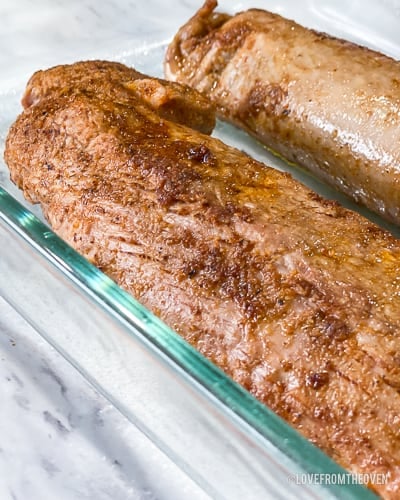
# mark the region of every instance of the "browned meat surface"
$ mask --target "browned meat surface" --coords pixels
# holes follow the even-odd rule
[[[308,169],[328,183],[392,222],[400,224],[400,63],[374,51],[305,28],[276,14],[254,9],[231,16],[214,12],[217,1],[207,0],[204,6],[178,33],[168,49],[164,71],[169,79],[188,84],[202,92],[216,104],[220,116],[250,132],[275,152]]]
[[[213,105],[196,91],[189,87],[159,79],[149,78],[145,75],[120,63],[99,61],[92,61],[71,65],[54,67],[45,71],[39,71],[34,74],[29,81],[22,100],[22,105],[26,108],[55,93],[67,96],[73,94],[79,88],[82,93],[94,94],[132,106],[136,104],[138,98],[157,112],[160,117],[178,122],[189,126],[204,133],[210,134],[215,126],[215,114]]]
[[[23,101],[28,106],[9,131],[5,155],[13,179],[30,201],[40,203],[46,216],[56,232],[133,295],[227,373],[350,471],[388,473],[388,484],[376,487],[385,498],[400,498],[400,242],[364,218],[318,196],[286,174],[273,170],[215,139],[163,118],[149,105],[146,91],[134,84],[122,87],[118,82],[120,69],[111,63],[86,63],[56,68],[35,76]],[[94,64],[104,69],[114,88],[112,97],[107,96],[109,83],[100,78],[88,86],[87,75]],[[164,82],[149,79],[149,85],[163,88]],[[182,89],[183,100],[189,95]]]

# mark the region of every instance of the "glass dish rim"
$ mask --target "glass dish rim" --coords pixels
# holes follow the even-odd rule
[[[307,474],[325,474],[336,475],[351,474],[335,462],[326,454],[315,446],[270,409],[259,401],[195,349],[161,320],[139,303],[135,298],[125,291],[60,238],[47,226],[4,189],[0,185],[0,221],[19,237],[26,241],[45,261],[49,263],[123,326],[126,333],[143,343],[150,350],[160,356],[193,387],[199,390],[237,426],[250,433],[257,443],[264,449],[271,446]],[[345,484],[324,484],[323,487],[330,493],[339,498],[345,493],[347,499],[360,499],[377,498],[373,492],[355,481],[346,481]]]

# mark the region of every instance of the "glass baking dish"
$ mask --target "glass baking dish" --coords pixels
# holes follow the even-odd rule
[[[135,425],[145,433],[213,498],[280,498],[288,499],[311,498],[375,498],[374,494],[359,484],[331,484],[318,480],[320,474],[338,475],[346,472],[193,349],[175,333],[54,234],[44,221],[39,209],[28,204],[9,180],[3,161],[0,168],[0,294]],[[0,68],[4,69],[0,92],[0,145],[2,153],[8,127],[20,110],[19,101],[26,80],[35,69],[63,62],[98,57],[119,60],[151,75],[160,76],[166,43],[177,29],[199,6],[197,1],[169,2],[168,15],[164,3],[153,0],[149,2],[116,2],[132,20],[130,32],[126,31],[126,19],[94,33],[93,41],[80,47],[69,44],[61,37],[55,50],[42,48],[29,59],[21,55],[12,72],[3,53]],[[235,11],[253,6],[269,8],[310,26],[366,44],[394,56],[400,56],[400,34],[397,29],[400,2],[363,2],[360,13],[360,2],[351,1],[293,2],[221,2],[221,9]],[[227,142],[278,168],[287,170],[320,193],[357,209],[352,203],[299,169],[295,169],[272,155],[248,136],[229,126],[219,123],[214,134]],[[91,21],[91,10],[73,1],[64,10],[75,9],[83,23],[74,35],[79,39]],[[41,0],[32,15],[44,8],[52,22],[57,14],[62,22],[64,12],[47,0]],[[144,32],[142,26],[154,17],[154,12],[158,12],[157,36]],[[24,15],[35,33],[44,26],[37,27],[25,10]],[[96,15],[106,16],[108,7],[97,7]],[[96,43],[96,34],[103,37],[103,44]],[[20,15],[14,11],[15,23],[21,22]],[[365,211],[366,215],[385,225],[381,220]],[[134,38],[135,26],[141,37]]]

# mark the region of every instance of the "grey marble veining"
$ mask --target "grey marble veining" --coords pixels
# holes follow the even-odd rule
[[[148,439],[123,417],[103,398],[12,309],[0,299],[0,496],[1,500],[108,499],[165,499],[206,498],[199,488],[151,443]],[[175,26],[170,25],[168,13],[174,11],[178,22],[185,20],[193,6],[176,8],[180,2],[162,2],[151,0],[145,2],[109,0],[103,2],[72,0],[39,0],[33,3],[28,0],[0,2],[0,100],[0,143],[3,151],[5,135],[11,122],[20,110],[19,101],[25,82],[35,70],[62,63],[91,58],[100,58],[124,61],[134,58],[136,51],[144,46],[161,43],[170,37]],[[22,201],[21,195],[8,183],[8,174],[2,167],[0,182]],[[157,71],[161,74],[161,53]],[[40,216],[37,206],[33,211]]]
[[[1,500],[34,500],[93,499],[97,500],[166,499],[206,498],[205,494],[143,435],[103,398],[57,353],[4,301],[0,299],[0,496]]]
[[[80,374],[47,344],[5,301],[0,298],[0,500],[125,499],[205,499],[204,493],[111,405],[90,387]],[[178,28],[202,4],[201,0],[145,0],[106,0],[99,2],[92,0],[7,0],[0,3],[0,154],[3,150],[5,135],[11,122],[20,110],[19,101],[25,82],[35,70],[62,63],[95,58],[119,60],[154,75],[162,75],[162,58],[165,45]],[[315,28],[325,30],[328,23],[330,32],[380,49],[393,56],[400,57],[399,1],[363,2],[356,0],[303,0],[276,1],[272,0],[221,0],[221,8],[233,12],[253,6],[268,8]],[[8,172],[0,164],[0,185],[6,186],[15,197],[22,201],[22,196],[8,181]],[[264,150],[240,136],[241,145],[257,158],[265,158]],[[239,137],[219,129],[217,133],[237,146]],[[40,211],[37,207],[32,210],[40,217]]]

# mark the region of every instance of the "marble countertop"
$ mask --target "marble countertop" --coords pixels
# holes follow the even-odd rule
[[[0,496],[1,500],[125,499],[201,499],[206,497],[202,490],[114,408],[7,303],[0,296]],[[151,0],[146,2],[114,0],[99,2],[92,0],[40,0],[33,3],[27,0],[9,1],[0,3],[0,17],[2,25],[0,32],[0,94],[21,92],[24,84],[33,71],[60,63],[97,57],[123,60],[144,44],[162,41],[171,35],[174,27],[168,25],[170,9],[179,6],[176,22],[182,22],[195,10],[196,2],[162,2]],[[161,15],[154,19],[155,10]],[[121,39],[127,40],[122,49]]]
[[[84,377],[46,342],[1,296],[0,292],[0,500],[139,499],[204,499],[208,496],[143,434],[90,385]],[[157,77],[162,74],[162,50],[181,24],[188,19],[201,4],[203,0],[145,0],[106,0],[99,2],[92,0],[4,0],[0,5],[0,147],[11,123],[20,109],[18,102],[26,81],[34,71],[58,64],[97,58],[122,61]],[[398,27],[399,1],[368,2],[370,9],[359,10],[359,1],[322,2],[289,0],[281,1],[253,0],[251,6],[264,6],[318,29],[324,30],[329,19],[329,32],[382,49],[386,53],[399,57]],[[237,11],[247,6],[249,2],[221,0],[221,8]],[[0,186],[5,184],[9,172],[0,169]],[[250,154],[256,157],[258,149],[249,149]],[[33,212],[40,217],[39,209],[33,208]],[[0,283],[5,279],[0,270]],[[0,260],[2,252],[0,239]]]
[[[0,395],[1,401],[0,424],[0,499],[5,500],[37,500],[90,499],[102,500],[155,499],[203,499],[207,496],[138,430],[89,385],[87,381],[48,344],[4,300],[0,299]]]

